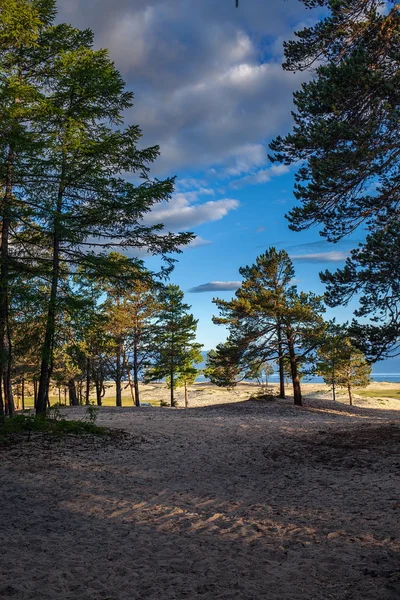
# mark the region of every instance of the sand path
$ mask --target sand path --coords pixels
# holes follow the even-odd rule
[[[0,597],[18,600],[159,600],[188,599],[289,600],[393,600],[400,595],[399,531],[400,415],[395,401],[381,409],[365,401],[362,406],[353,408],[323,400],[306,400],[307,406],[298,410],[288,402],[235,402],[204,391],[191,399],[197,407],[187,410],[147,408],[102,408],[98,422],[130,432],[128,436],[116,443],[73,439],[59,443],[39,440],[2,451],[0,475],[2,517],[0,541],[3,557],[0,578]],[[82,417],[85,409],[73,409],[68,414]]]

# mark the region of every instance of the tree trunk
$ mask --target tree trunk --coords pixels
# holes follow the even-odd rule
[[[295,353],[293,340],[289,336],[288,341],[288,345],[290,364],[293,387],[294,399],[294,404],[297,406],[302,406],[302,399],[300,381],[298,370],[297,362]]]
[[[286,398],[285,391],[285,384],[284,367],[283,352],[282,331],[281,326],[279,323],[277,329],[278,347],[278,351],[279,355],[278,359],[279,369],[279,385],[280,389],[279,398],[284,399]]]
[[[116,406],[121,407],[122,405],[121,382],[121,341],[119,337],[117,340],[116,363]]]
[[[5,412],[4,406],[3,393],[1,383],[1,375],[0,377],[0,416],[4,416]]]
[[[55,330],[56,308],[60,270],[60,258],[61,224],[63,197],[65,186],[65,174],[66,166],[64,162],[62,168],[60,182],[54,219],[52,268],[51,287],[44,342],[42,349],[41,364],[41,368],[36,408],[36,414],[45,415],[46,411],[46,398],[49,389]]]
[[[102,404],[102,384],[101,382],[97,377],[95,381],[96,393],[96,398],[97,406],[101,406]]]
[[[175,405],[174,394],[174,371],[173,366],[171,366],[170,371],[170,401],[171,407],[174,407]]]
[[[13,416],[14,410],[14,406],[12,398],[9,374],[11,360],[10,353],[10,348],[6,341],[7,335],[9,335],[8,326],[9,300],[9,237],[11,214],[11,209],[13,188],[12,184],[13,176],[13,169],[15,157],[13,149],[10,145],[8,153],[5,181],[4,180],[5,192],[2,204],[2,216],[1,239],[0,258],[1,262],[0,271],[0,386],[3,382],[4,403],[7,415]]]
[[[24,412],[25,408],[25,379],[24,375],[22,375],[21,384],[21,397],[22,409]]]
[[[351,407],[353,404],[353,400],[351,384],[349,383],[348,382],[347,389],[348,387],[349,403]]]
[[[133,404],[137,407],[136,398],[134,384],[128,362],[126,357],[126,353],[124,351],[123,353],[123,362],[125,366],[126,371],[127,371],[128,378],[128,382],[131,394]]]
[[[136,326],[133,351],[133,374],[135,393],[135,402],[136,406],[140,406],[139,383],[139,373],[138,354],[138,350],[137,333],[138,327]]]
[[[37,395],[38,389],[37,391],[38,383],[36,379],[33,379],[34,397],[34,407],[36,411],[37,401]]]
[[[90,370],[90,360],[91,359],[87,358],[86,363],[86,379],[85,400],[85,404],[86,406],[90,405],[90,385],[91,381]]]
[[[76,391],[75,380],[72,378],[68,380],[69,400],[69,404],[72,406],[79,406],[79,403]]]
[[[188,408],[188,395],[187,384],[185,380],[184,385],[185,402],[185,408]]]

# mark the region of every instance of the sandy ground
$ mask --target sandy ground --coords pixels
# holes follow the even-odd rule
[[[304,408],[294,408],[290,400],[269,402],[247,401],[249,389],[245,387],[227,393],[201,384],[190,392],[190,410],[161,408],[102,408],[97,422],[129,432],[116,441],[73,439],[56,442],[40,438],[1,450],[0,484],[1,494],[0,547],[3,555],[0,572],[0,598],[19,600],[171,600],[175,599],[230,600],[392,600],[400,598],[399,524],[400,502],[399,472],[400,402],[396,400],[359,400],[352,409],[343,402],[332,403],[323,385],[307,386]],[[142,400],[157,398],[166,391],[160,386],[148,386]],[[84,418],[85,408],[65,410],[70,417]]]

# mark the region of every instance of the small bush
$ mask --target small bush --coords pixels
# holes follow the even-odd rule
[[[84,435],[88,434],[95,435],[106,435],[108,432],[107,428],[96,426],[93,422],[81,421],[74,421],[63,419],[59,412],[55,413],[54,412],[45,418],[38,416],[21,414],[10,418],[1,417],[0,422],[0,442],[6,442],[11,439],[26,433],[28,441],[33,433],[41,433],[44,435],[56,436],[72,434],[77,435]]]
[[[274,390],[272,389],[264,389],[266,388],[259,390],[254,396],[250,397],[250,400],[260,401],[267,402],[275,401],[276,400],[276,396],[274,394]]]

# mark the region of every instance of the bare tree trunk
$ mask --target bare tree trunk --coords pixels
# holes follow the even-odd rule
[[[65,175],[66,167],[65,162],[63,162],[55,212],[54,219],[52,268],[51,287],[44,342],[42,347],[41,368],[39,383],[39,388],[36,407],[36,414],[46,415],[46,398],[49,389],[51,369],[55,331],[56,309],[60,271],[60,258],[61,224],[63,197],[65,186]]]
[[[130,390],[133,404],[137,406],[136,401],[135,393],[134,384],[129,366],[126,356],[126,352],[123,352],[123,362],[125,366],[126,372],[127,370],[128,379],[128,383]]]
[[[133,374],[135,393],[135,402],[136,406],[140,406],[139,378],[138,350],[137,331],[138,327],[136,322],[136,327],[135,334],[133,352]]]
[[[119,337],[117,340],[116,363],[116,406],[120,407],[122,406],[121,383],[121,375],[122,377],[121,370],[121,340]]]
[[[9,302],[9,237],[11,217],[11,208],[13,188],[13,171],[15,156],[13,148],[10,145],[8,153],[5,181],[5,192],[2,204],[2,217],[0,258],[1,262],[0,271],[0,376],[3,382],[4,403],[7,414],[11,416],[14,414],[14,406],[11,392],[10,373],[11,356],[10,355],[11,348],[6,342],[7,335],[9,337],[8,324]]]
[[[279,355],[278,359],[279,369],[279,382],[280,390],[279,397],[284,400],[286,396],[285,393],[285,386],[284,367],[283,352],[282,331],[281,326],[279,323],[277,329],[278,347],[278,351]]]
[[[188,393],[186,380],[185,379],[184,386],[185,402],[185,408],[188,408]]]
[[[24,375],[22,375],[21,384],[21,397],[22,409],[24,412],[25,408],[25,379]]]
[[[36,379],[36,378],[33,379],[34,397],[34,407],[36,410],[37,403],[37,399],[38,383]]]
[[[101,406],[102,404],[102,385],[100,381],[96,378],[95,382],[96,392],[96,398],[97,406]]]
[[[69,404],[72,406],[79,406],[79,403],[76,391],[75,380],[72,378],[68,380],[69,400]]]
[[[86,379],[85,400],[85,405],[90,405],[90,385],[91,381],[90,368],[90,360],[91,359],[87,358],[86,363]]]
[[[175,403],[174,396],[174,370],[172,365],[171,364],[170,373],[170,403],[171,407],[174,407]]]
[[[298,370],[297,362],[294,349],[294,344],[292,339],[288,336],[288,345],[290,364],[293,387],[294,399],[294,404],[297,406],[302,406],[302,399],[300,381]]]
[[[351,407],[353,404],[353,400],[351,384],[349,383],[348,382],[347,389],[348,387],[349,403]]]

